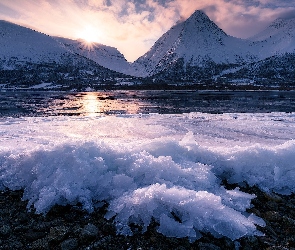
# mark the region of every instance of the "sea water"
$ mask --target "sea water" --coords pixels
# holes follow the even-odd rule
[[[190,91],[111,91],[74,93],[66,92],[14,91],[16,92],[0,92],[0,116],[10,116],[14,117],[25,116],[49,116],[66,115],[77,116],[81,115],[86,116],[90,115],[119,114],[157,113],[164,114],[187,113],[192,112],[215,113],[242,113],[295,112],[295,91]]]

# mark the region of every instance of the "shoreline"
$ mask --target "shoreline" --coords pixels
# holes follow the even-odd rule
[[[62,206],[56,205],[45,215],[39,215],[27,210],[27,202],[21,200],[23,190],[16,191],[6,190],[0,192],[0,220],[2,225],[0,225],[0,249],[60,249],[64,250],[77,249],[217,249],[295,249],[295,193],[287,196],[271,193],[265,193],[255,187],[240,187],[241,191],[255,194],[256,198],[252,200],[253,207],[248,211],[262,218],[266,222],[266,226],[257,228],[266,235],[264,236],[256,236],[244,237],[234,241],[224,237],[218,239],[209,234],[202,233],[203,237],[196,241],[191,243],[185,238],[170,238],[156,232],[157,224],[153,223],[149,226],[147,232],[142,234],[139,227],[133,226],[133,236],[128,236],[116,235],[116,230],[111,220],[107,220],[103,217],[107,210],[106,205],[90,214],[85,211],[79,205],[70,205]],[[235,188],[235,185],[230,185],[225,183],[228,189]]]

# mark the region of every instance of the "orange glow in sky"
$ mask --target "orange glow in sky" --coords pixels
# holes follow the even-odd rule
[[[137,0],[130,1],[124,0],[10,0],[0,0],[0,19],[8,21],[32,28],[46,34],[74,39],[82,38],[89,43],[96,42],[117,48],[125,56],[128,61],[133,61],[150,49],[150,48],[159,37],[169,29],[178,21],[188,17],[197,9],[201,9],[220,27],[226,32],[231,35],[244,38],[253,35],[264,28],[272,21],[278,17],[291,14],[295,16],[295,0],[285,0],[281,1],[265,0],[250,0],[246,1],[226,0]]]

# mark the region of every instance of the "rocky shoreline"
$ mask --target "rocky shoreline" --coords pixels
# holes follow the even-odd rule
[[[69,250],[74,249],[162,249],[202,249],[206,250],[231,249],[295,249],[295,194],[287,196],[282,195],[265,193],[255,187],[241,188],[241,190],[250,193],[254,193],[257,197],[252,200],[253,207],[248,211],[257,215],[265,220],[266,226],[259,229],[266,235],[262,237],[250,236],[234,241],[224,237],[217,239],[209,234],[204,234],[202,238],[192,243],[186,239],[168,238],[156,232],[157,224],[153,223],[149,226],[148,231],[142,234],[139,227],[133,226],[134,235],[129,237],[117,235],[113,223],[105,219],[104,216],[107,207],[105,206],[96,210],[90,214],[83,210],[80,205],[72,206],[55,206],[45,215],[40,215],[26,209],[27,202],[20,200],[24,191],[9,191],[11,190],[0,191],[0,250],[23,249],[38,249],[42,250],[53,249]]]

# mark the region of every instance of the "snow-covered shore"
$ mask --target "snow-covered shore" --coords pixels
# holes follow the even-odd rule
[[[295,163],[295,115],[291,113],[241,114],[227,114],[215,115],[196,113],[179,115],[131,115],[92,117],[46,117],[6,118],[0,121],[0,175],[0,184],[2,189],[8,188],[12,190],[24,189],[24,199],[29,199],[28,208],[33,204],[38,213],[46,213],[55,204],[71,204],[82,203],[83,208],[91,212],[104,201],[109,204],[106,218],[114,218],[118,233],[128,235],[132,233],[129,227],[130,223],[140,224],[145,229],[154,218],[160,225],[157,231],[167,236],[178,237],[189,237],[191,241],[201,237],[200,232],[209,232],[217,237],[224,236],[234,240],[244,236],[261,235],[255,225],[265,226],[264,220],[245,211],[251,207],[251,200],[256,196],[236,189],[228,190],[222,184],[222,180],[232,183],[255,185],[266,192],[272,191],[284,194],[294,193]]]

